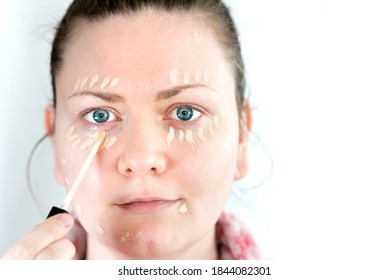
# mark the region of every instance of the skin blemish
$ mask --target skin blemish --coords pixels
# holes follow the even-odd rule
[[[82,89],[84,87],[88,80],[88,77],[87,76],[83,78],[80,85],[80,89]]]
[[[181,129],[179,132],[179,141],[181,144],[184,137],[184,133]]]
[[[200,127],[198,130],[197,134],[200,139],[204,142],[206,141],[206,138],[205,138],[203,129]]]
[[[177,69],[172,69],[169,74],[169,78],[172,85],[174,85],[178,84],[178,80],[179,72]]]
[[[91,88],[96,84],[99,79],[99,75],[95,75],[91,80],[90,84],[89,85],[90,89]]]
[[[174,128],[170,127],[169,132],[167,135],[167,142],[168,146],[170,146],[174,138],[174,134],[175,134]]]
[[[109,83],[110,81],[110,77],[108,76],[106,77],[105,77],[100,86],[100,89],[104,89]]]
[[[98,224],[96,224],[95,227],[96,230],[99,235],[104,235],[105,232],[104,231],[100,225]]]
[[[188,143],[190,144],[194,144],[193,134],[192,130],[188,130],[186,131],[186,135],[185,137]]]
[[[112,88],[118,85],[119,81],[119,78],[116,78],[112,80],[109,86],[109,88]]]
[[[183,215],[187,213],[188,209],[186,203],[184,203],[180,205],[179,210],[178,208],[179,213]]]
[[[75,91],[79,89],[81,83],[81,79],[77,79],[75,83],[74,90]]]
[[[189,71],[186,71],[184,74],[184,84],[188,84],[189,82],[190,75]]]

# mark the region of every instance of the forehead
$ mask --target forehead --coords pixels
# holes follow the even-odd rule
[[[60,74],[65,81],[68,77],[70,82],[82,75],[99,71],[125,78],[137,77],[137,79],[148,79],[143,82],[150,82],[150,79],[160,76],[161,72],[168,73],[173,67],[182,71],[193,71],[201,69],[213,72],[227,71],[228,64],[223,54],[223,50],[218,43],[213,29],[208,27],[204,21],[194,15],[186,15],[162,12],[145,11],[135,15],[119,15],[110,17],[100,22],[90,23],[82,22],[74,31],[66,47],[64,57],[64,66]]]

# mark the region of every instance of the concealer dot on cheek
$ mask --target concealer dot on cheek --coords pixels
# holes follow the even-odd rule
[[[179,132],[179,141],[181,144],[184,137],[184,133],[181,129]]]
[[[193,133],[193,131],[191,130],[187,130],[186,133],[185,137],[188,143],[190,144],[194,144]]]
[[[198,130],[197,134],[200,139],[204,142],[206,141],[206,140],[203,129],[201,126]]]
[[[103,234],[104,236],[105,231],[103,229],[100,225],[96,223],[95,226],[95,228],[98,234],[102,236]]]
[[[175,133],[174,128],[170,127],[169,130],[169,132],[167,136],[167,142],[168,146],[170,146],[174,138]]]
[[[178,210],[179,213],[183,215],[187,213],[188,209],[186,203],[182,203],[184,204],[181,204]]]

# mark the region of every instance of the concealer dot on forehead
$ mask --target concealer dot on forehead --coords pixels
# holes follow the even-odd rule
[[[177,85],[178,83],[179,75],[179,71],[177,69],[173,68],[170,72],[169,74],[169,78],[172,85]]]
[[[112,88],[116,87],[119,83],[119,78],[112,78],[112,80],[110,76],[103,77],[105,78],[101,80],[100,79],[100,74],[96,74],[92,76],[91,77],[87,76],[77,79],[75,83],[74,88],[75,91],[84,89],[85,88],[91,88],[95,86],[95,85],[99,85],[99,89],[103,89],[106,87]],[[98,83],[99,81],[100,80],[100,83]]]

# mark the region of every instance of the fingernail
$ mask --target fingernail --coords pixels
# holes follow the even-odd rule
[[[57,216],[57,221],[60,226],[64,227],[68,227],[72,225],[73,221],[72,222],[72,217],[68,214],[60,214],[58,215]]]

